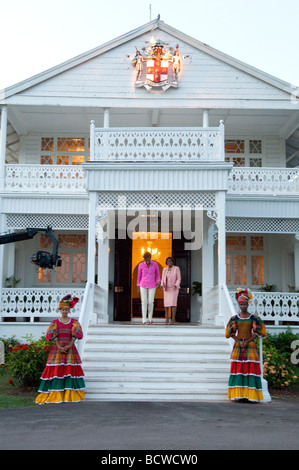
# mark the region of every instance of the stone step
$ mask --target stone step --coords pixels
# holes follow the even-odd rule
[[[224,335],[224,327],[208,327],[204,328],[184,325],[150,325],[145,326],[137,325],[91,325],[88,330],[83,357],[83,369],[85,373],[86,395],[86,400],[130,401],[163,400],[224,400],[227,395],[227,386],[230,364],[230,346]]]
[[[157,393],[150,391],[147,392],[143,390],[136,390],[134,394],[125,390],[116,392],[112,392],[109,390],[93,391],[85,395],[86,401],[134,401],[143,402],[147,401],[164,402],[175,401],[179,402],[186,401],[222,401],[227,400],[227,390],[223,391],[207,388],[195,393],[192,391],[186,391],[180,390],[180,392],[174,391],[169,391],[166,393],[161,392]]]

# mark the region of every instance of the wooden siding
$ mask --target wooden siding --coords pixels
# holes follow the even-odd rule
[[[266,100],[285,101],[289,100],[289,95],[281,90],[210,55],[205,52],[162,31],[156,30],[153,36],[174,45],[179,41],[181,56],[190,56],[183,60],[183,71],[178,89],[170,89],[165,93],[151,93],[142,88],[135,88],[134,83],[136,73],[127,55],[134,55],[135,47],[142,48],[152,35],[152,33],[145,34],[136,39],[129,41],[102,54],[20,93],[19,97],[30,98],[34,101],[40,98],[45,102],[48,97],[62,102],[69,98],[84,98],[93,99],[96,104],[100,100],[107,100],[107,106],[117,106],[119,101],[123,99],[128,100],[126,106],[130,107],[141,106],[144,100],[154,106],[165,107],[177,105],[186,106],[192,101],[197,102],[201,100],[210,101],[213,108],[213,100],[222,101],[230,100],[236,106],[244,107],[244,100]]]

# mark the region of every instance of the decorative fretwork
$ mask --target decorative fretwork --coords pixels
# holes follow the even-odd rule
[[[105,192],[107,191],[98,193],[98,206],[102,209],[120,209],[135,208],[138,210],[139,208],[147,210],[153,208],[169,210],[172,208],[182,209],[187,206],[190,209],[195,209],[212,210],[216,208],[215,193],[213,192],[193,192],[189,191],[171,192],[125,192]]]
[[[186,128],[174,129],[167,128],[151,129],[145,128],[137,129],[95,129],[95,136],[94,160],[113,161],[121,162],[132,161],[142,161],[146,162],[157,161],[185,161],[189,162],[196,161],[219,161],[223,160],[223,125],[218,128],[196,128],[190,129]]]
[[[245,194],[266,195],[294,195],[298,196],[299,192],[299,169],[289,169],[259,168],[233,168],[228,177],[228,194]]]
[[[236,232],[236,233],[243,232],[250,233],[248,232],[257,233],[294,233],[294,234],[299,232],[299,219],[297,218],[290,219],[274,218],[236,218],[226,217],[226,231],[231,233]]]
[[[7,229],[23,229],[29,227],[46,227],[49,225],[55,230],[61,229],[68,230],[88,230],[88,215],[66,215],[44,214],[8,214],[6,220],[6,225]]]
[[[1,302],[0,311],[1,317],[14,317],[27,318],[29,317],[32,322],[37,317],[41,319],[44,317],[53,317],[57,318],[58,305],[61,298],[65,295],[70,293],[74,296],[79,297],[80,300],[72,310],[72,316],[78,317],[80,312],[83,297],[84,288],[68,288],[36,288],[32,289],[28,288],[3,288]]]
[[[274,292],[253,292],[253,300],[249,307],[249,312],[258,315],[265,321],[269,321],[274,322],[275,325],[279,325],[279,322],[285,321],[292,322],[299,322],[299,299],[298,294],[294,293]],[[237,311],[239,311],[235,297],[235,292],[230,292],[231,297]]]
[[[16,165],[5,165],[5,190],[10,191],[21,191],[40,192],[44,191],[49,192],[57,192],[62,193],[71,191],[78,192],[86,192],[86,176],[83,169],[79,166],[63,165],[24,165],[18,164]]]

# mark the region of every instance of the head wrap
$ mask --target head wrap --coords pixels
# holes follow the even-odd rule
[[[62,309],[63,307],[72,308],[74,307],[79,300],[80,299],[76,297],[72,297],[71,294],[68,294],[60,300],[59,304],[58,309]]]
[[[246,288],[247,289],[238,288],[236,293],[235,296],[238,303],[242,302],[246,302],[251,303],[253,298],[253,295],[250,290]]]

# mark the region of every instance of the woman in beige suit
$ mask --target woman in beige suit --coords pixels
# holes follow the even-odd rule
[[[181,279],[181,275],[179,267],[175,265],[174,258],[168,257],[166,260],[167,267],[163,269],[161,287],[163,287],[164,293],[164,302],[166,323],[169,323],[169,319],[168,312],[170,306],[172,314],[171,317],[171,323],[173,324],[175,321],[176,312],[177,308],[177,300],[180,287]]]

